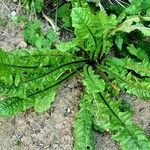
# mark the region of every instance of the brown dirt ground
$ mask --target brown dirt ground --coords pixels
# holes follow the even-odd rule
[[[0,118],[0,149],[3,150],[41,150],[45,149],[52,150],[72,150],[73,145],[72,124],[78,105],[78,101],[80,96],[81,90],[80,81],[77,77],[62,85],[57,95],[56,100],[51,109],[44,113],[39,114],[34,112],[32,109],[24,113],[18,115],[12,118]],[[15,0],[0,0],[0,47],[6,50],[11,50],[17,48],[23,48],[27,47],[22,35],[22,25],[14,24],[11,20],[11,15],[22,13],[18,5],[18,1],[14,2]],[[138,100],[134,97],[127,95],[122,95],[123,98],[129,102],[133,107],[134,112],[135,110],[133,120],[146,130],[150,137],[150,102],[143,102],[142,100]],[[101,135],[95,132],[95,150],[119,150],[119,146],[114,142],[111,139],[110,135],[107,133]]]

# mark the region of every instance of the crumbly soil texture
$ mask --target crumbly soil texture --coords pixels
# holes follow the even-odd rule
[[[52,150],[73,150],[73,140],[72,125],[75,118],[75,114],[78,108],[78,104],[82,88],[79,77],[75,77],[62,85],[59,90],[57,94],[55,102],[49,110],[43,113],[36,113],[32,109],[11,118],[0,118],[0,149],[3,150],[45,150],[43,149]],[[0,47],[8,51],[18,48],[25,48],[28,46],[24,39],[22,34],[23,26],[16,24],[11,21],[12,16],[19,14],[24,14],[17,0],[0,0]],[[126,94],[122,94],[122,97],[132,105],[134,113],[133,120],[141,126],[150,136],[150,102],[144,102]],[[111,140],[111,137],[109,133],[100,134],[95,131],[94,135],[95,139],[95,150],[120,150],[118,144]],[[47,28],[51,28],[46,21],[42,24]]]

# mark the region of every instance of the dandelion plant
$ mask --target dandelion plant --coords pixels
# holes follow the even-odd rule
[[[72,22],[72,26],[74,29],[75,37],[69,41],[58,43],[50,49],[43,48],[31,50],[25,49],[6,52],[1,49],[0,52],[0,95],[4,97],[4,99],[0,101],[0,116],[8,117],[33,107],[36,112],[43,112],[50,108],[55,98],[58,87],[65,81],[77,75],[77,74],[81,76],[84,87],[83,93],[80,100],[79,109],[76,115],[73,127],[74,131],[74,150],[94,150],[93,130],[97,130],[101,133],[106,131],[112,134],[112,139],[118,142],[122,150],[150,150],[150,140],[145,131],[132,121],[132,111],[124,106],[124,102],[119,94],[123,91],[129,94],[137,96],[142,100],[150,100],[150,54],[149,50],[150,30],[149,26],[150,20],[148,13],[148,8],[144,6],[143,1],[139,0],[135,1],[122,11],[120,15],[116,15],[105,11],[98,11],[94,12],[86,1],[82,0],[72,0],[72,10],[71,14]],[[139,8],[138,13],[134,10]]]

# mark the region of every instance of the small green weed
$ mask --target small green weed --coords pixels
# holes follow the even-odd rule
[[[26,24],[23,32],[25,40],[27,41],[27,43],[31,44],[33,46],[37,47],[38,49],[45,48],[51,48],[56,41],[58,41],[57,36],[57,34],[51,29],[50,29],[45,33],[42,32],[41,29],[42,24],[40,20],[33,20],[35,21],[30,21],[27,23]]]
[[[31,11],[35,13],[39,13],[43,10],[44,4],[44,0],[21,0],[22,4],[22,6],[23,4],[28,14],[30,11]]]

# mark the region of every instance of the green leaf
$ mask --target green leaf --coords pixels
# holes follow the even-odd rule
[[[35,42],[36,41],[40,38],[41,26],[41,22],[38,20],[34,20],[36,21],[31,22],[33,21],[27,23],[25,26],[23,33],[24,35],[25,40],[30,44],[33,44],[34,46]]]
[[[30,51],[28,50],[21,50],[9,52],[5,52],[2,50],[0,50],[0,69],[3,69],[0,73],[0,84],[2,84],[0,92],[1,95],[4,95],[25,98],[32,93],[42,89],[55,83],[61,76],[64,72],[69,71],[69,72],[76,69],[80,66],[85,62],[79,59],[74,58],[74,56],[66,52],[61,52],[57,50],[41,50],[43,49],[37,50],[38,49]]]
[[[76,36],[81,40],[87,40],[87,41],[89,44],[92,43],[91,45],[92,45],[93,49],[92,49],[88,49],[88,50],[93,51],[94,48],[94,51],[95,50],[97,43],[95,42],[97,42],[94,36],[95,30],[94,32],[93,23],[93,17],[94,17],[89,10],[90,9],[85,8],[81,8],[79,7],[77,8],[73,8],[71,15],[72,19],[72,24],[75,29]],[[83,15],[80,15],[81,14]]]
[[[115,43],[120,50],[122,49],[123,42],[123,38],[122,37],[118,35],[117,37],[116,35],[115,42]]]
[[[124,10],[127,15],[138,15],[141,11],[142,4],[143,0],[130,0],[128,1],[132,3],[127,7],[128,8]]]
[[[105,88],[105,84],[104,80],[100,78],[100,76],[95,74],[91,67],[87,66],[84,68],[83,76],[84,80],[83,78],[83,84],[85,85],[87,93],[92,93],[103,92]]]
[[[48,30],[48,32],[46,34],[41,31],[41,21],[37,20],[33,21],[32,23],[32,21],[28,22],[25,26],[23,33],[24,33],[24,37],[27,42],[33,46],[35,46],[39,49],[44,48],[51,48],[52,44],[56,42],[58,40],[56,32],[55,33],[52,29]]]
[[[129,33],[135,30],[141,31],[144,36],[150,36],[150,28],[145,26],[144,27],[143,21],[150,21],[150,17],[141,17],[141,18],[136,16],[134,17],[132,17],[127,19],[115,29],[110,33],[113,35],[117,32],[120,31],[124,32]]]
[[[86,0],[71,0],[72,5],[73,9],[75,7],[80,7],[87,8],[88,6],[88,4]]]
[[[0,101],[0,116],[8,117],[16,114],[23,111],[27,110],[27,109],[32,107],[34,104],[34,100],[26,99],[22,99],[18,97],[13,97],[11,98],[7,98],[3,100]]]
[[[133,71],[140,75],[141,76],[143,76],[150,77],[150,65],[149,61],[145,59],[141,62],[134,61],[133,59],[127,57],[123,59],[113,58],[112,57],[110,61],[116,65],[120,66]]]
[[[15,77],[15,82],[14,80],[15,84],[14,82],[15,86],[18,86],[20,82],[21,78],[21,76],[17,74]]]
[[[30,11],[33,11],[35,13],[39,13],[43,10],[44,4],[44,0],[24,0],[26,1],[22,0],[21,1],[27,12],[29,14]]]
[[[65,42],[61,42],[57,44],[56,45],[57,49],[63,52],[68,51],[68,52],[72,52],[77,49],[76,46],[78,45],[78,41],[75,39],[71,39],[73,40]]]
[[[36,112],[43,112],[49,109],[52,103],[55,99],[56,91],[56,89],[51,89],[48,95],[47,95],[42,98],[41,96],[39,97],[35,100],[35,104],[34,108]]]
[[[80,105],[80,109],[77,114],[76,117],[76,119],[73,126],[74,128],[74,137],[75,141],[73,150],[94,150],[93,134],[92,129],[92,115],[90,111],[88,109],[91,104],[91,100],[88,95],[85,95],[82,99]]]
[[[148,0],[143,0],[142,3],[142,8],[145,10],[150,9],[150,1]]]
[[[86,50],[89,51],[93,52],[94,51],[99,51],[102,46],[102,52],[105,53],[106,53],[111,46],[111,39],[108,39],[108,34],[112,28],[116,25],[116,18],[113,16],[108,17],[106,13],[102,11],[103,12],[100,12],[96,15],[92,14],[89,8],[83,8],[79,7],[77,8],[73,8],[72,11],[71,15],[72,19],[72,25],[75,29],[75,33],[78,40],[84,45]]]
[[[18,23],[25,23],[29,20],[24,16],[18,15],[16,15],[11,18],[13,22]]]
[[[132,43],[131,45],[127,47],[128,51],[133,55],[137,57],[138,59],[143,60],[149,60],[149,57],[147,53],[144,49],[139,48],[135,48],[135,47]]]
[[[126,68],[134,71],[142,76],[145,76],[150,77],[150,65],[149,61],[145,60],[141,61],[143,62],[138,62],[131,60],[133,59],[128,58],[124,60],[125,65],[123,66]]]
[[[51,29],[49,30],[48,31],[46,35],[46,38],[49,39],[49,40],[51,43],[57,40],[57,35],[55,31]],[[50,45],[51,45],[51,44],[50,43]]]
[[[39,49],[41,49],[43,45],[44,37],[40,37],[40,36],[34,41],[34,45]]]
[[[44,0],[34,0],[32,4],[35,9],[35,11],[39,13],[40,12],[43,10],[44,4]]]
[[[72,25],[72,21],[70,16],[66,16],[62,18],[63,23],[64,22],[62,26],[62,28],[69,28],[70,27],[71,29]]]
[[[70,16],[71,12],[70,8],[70,4],[68,3],[65,4],[58,8],[57,12],[57,16],[58,18],[62,18],[66,16]]]
[[[138,150],[149,150],[150,148],[150,141],[147,134],[139,127],[136,124],[132,123],[131,118],[132,120],[131,112],[127,111],[128,110],[121,111],[120,106],[121,108],[121,101],[119,100],[113,100],[111,99],[109,94],[104,92],[104,93],[95,94],[94,99],[95,97],[95,101],[93,101],[93,105],[96,106],[90,109],[96,109],[93,112],[97,113],[94,115],[96,120],[95,119],[95,123],[99,122],[102,124],[96,124],[97,127],[102,128],[108,131],[111,131],[113,135],[113,139],[119,142],[122,150],[131,150],[129,149]]]
[[[119,66],[111,62],[107,63],[112,66],[108,68],[109,67],[106,67],[106,66],[102,68],[108,73],[110,78],[114,79],[115,83],[117,83],[118,86],[123,90],[127,89],[126,90],[126,92],[130,94],[136,95],[136,96],[141,98],[144,99],[149,100],[150,98],[150,86],[149,82],[142,81],[136,77],[134,76],[130,73],[128,73],[128,71],[122,67]]]

